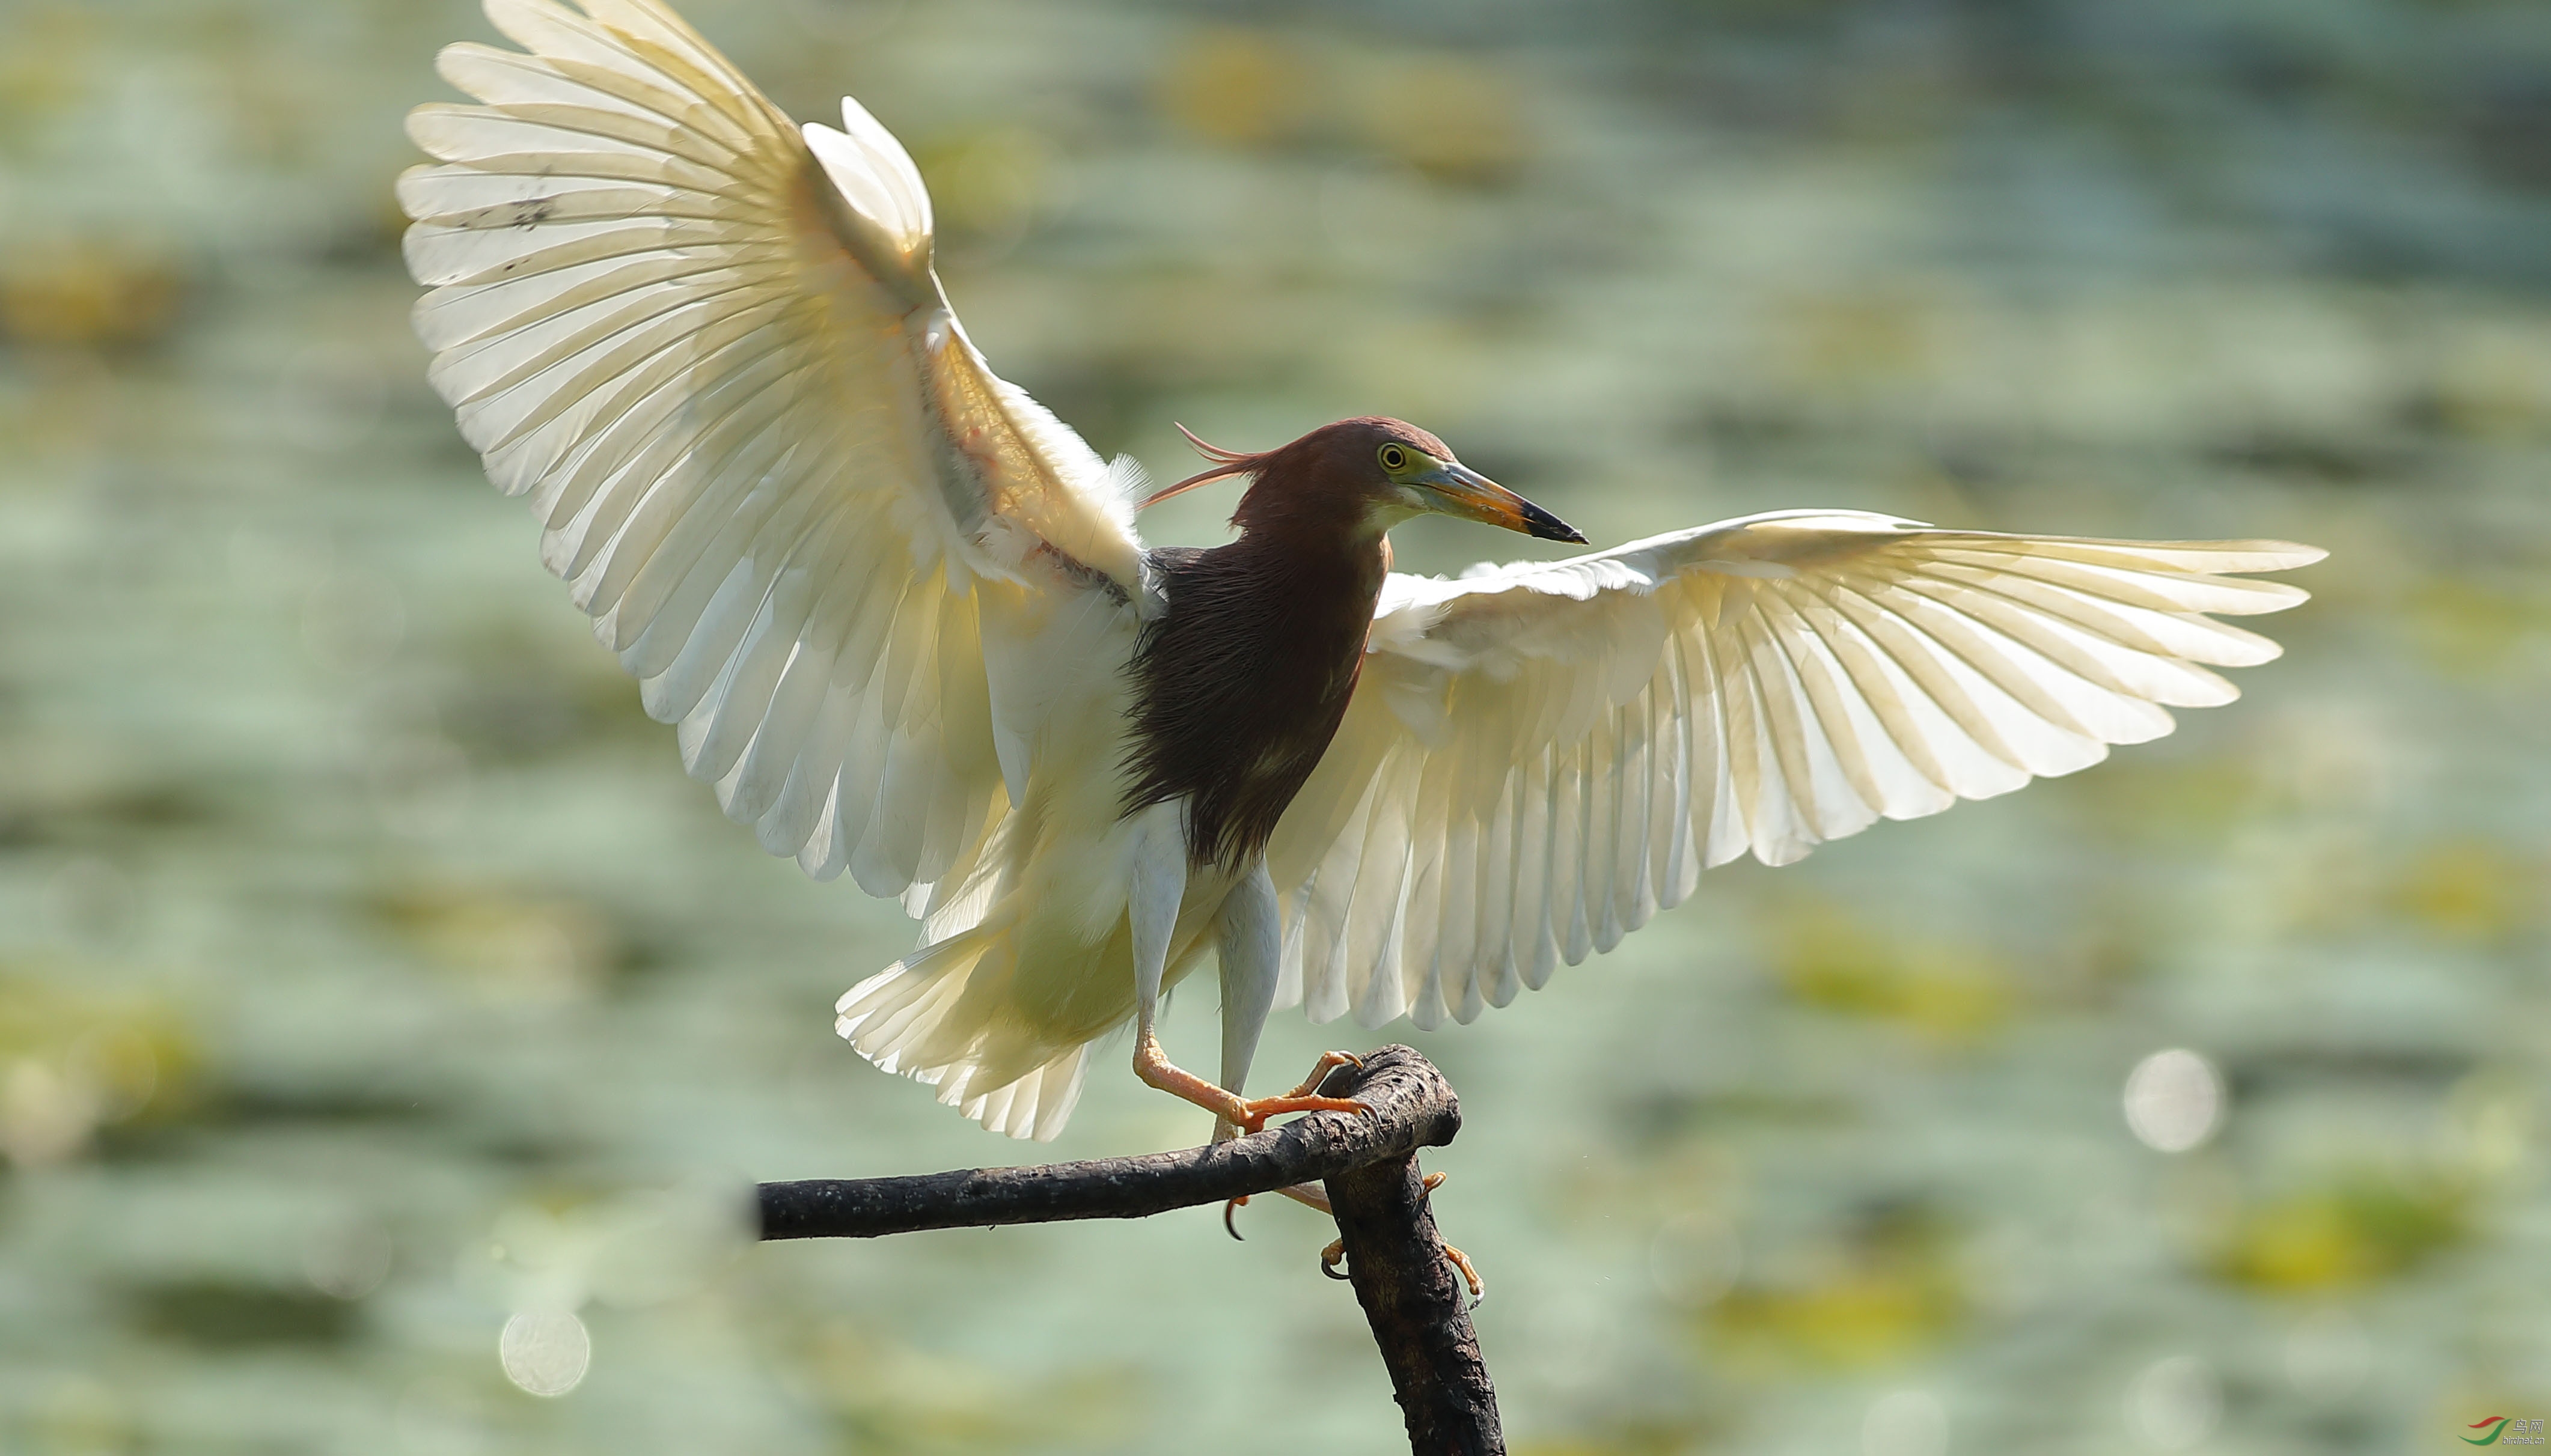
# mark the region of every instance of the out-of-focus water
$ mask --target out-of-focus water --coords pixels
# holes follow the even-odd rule
[[[1621,949],[1473,1026],[1417,1037],[1466,1101],[1438,1214],[1493,1283],[1479,1322],[1520,1452],[2439,1452],[2485,1416],[2551,1416],[2551,1207],[2544,1181],[2546,866],[2551,868],[2551,13],[2529,0],[1937,4],[1887,0],[1214,6],[699,0],[692,18],[800,117],[852,90],[911,143],[940,199],[949,287],[991,359],[1109,450],[1184,474],[1171,421],[1253,446],[1347,413],[1405,415],[1606,542],[1742,511],[1822,503],[2041,533],[2292,536],[2334,548],[2241,702],[2077,777],[1830,846],[1790,869],[1733,866]],[[1348,1292],[1316,1277],[1317,1218],[1262,1202],[1233,1245],[1213,1215],[756,1249],[723,1216],[749,1179],[912,1171],[1031,1158],[866,1066],[830,1034],[832,998],[909,943],[895,911],[765,857],[680,770],[423,385],[389,188],[441,42],[493,36],[459,4],[4,0],[0,49],[0,1448],[13,1452],[1395,1451],[1399,1421]],[[1177,1146],[1206,1128],[1107,1055],[1054,1157]],[[1519,539],[1434,522],[1401,533],[1402,561],[1447,568]],[[1358,1032],[1283,1017],[1261,1060],[1272,1076]],[[1146,522],[1155,538],[1210,540],[1221,502],[1202,492]],[[1211,993],[1176,1005],[1171,1050],[1209,1061]]]

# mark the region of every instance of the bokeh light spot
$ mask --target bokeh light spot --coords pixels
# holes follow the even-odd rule
[[[577,1387],[588,1372],[591,1353],[589,1336],[581,1320],[570,1311],[519,1311],[508,1320],[499,1339],[499,1358],[504,1374],[514,1385],[532,1395],[548,1398],[563,1396]]]
[[[2223,1087],[2219,1075],[2204,1057],[2188,1049],[2174,1048],[2153,1053],[2142,1060],[2129,1075],[2124,1088],[2123,1111],[2130,1129],[2139,1140],[2161,1152],[2183,1152],[2198,1146],[2214,1132],[2223,1109]]]

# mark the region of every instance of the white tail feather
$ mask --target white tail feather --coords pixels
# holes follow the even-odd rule
[[[925,947],[854,987],[837,1002],[837,1032],[878,1068],[937,1087],[939,1100],[995,1132],[1047,1142],[1059,1134],[1079,1095],[1086,1061],[1086,1042],[1061,1048],[1023,1071],[1017,1071],[1020,1049],[1014,1040],[996,1044],[988,1028],[952,1021],[978,967],[1006,958],[1011,925],[976,926]]]

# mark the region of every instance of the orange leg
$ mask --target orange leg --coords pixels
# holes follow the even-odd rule
[[[1371,1114],[1370,1106],[1353,1100],[1315,1096],[1305,1089],[1317,1087],[1316,1080],[1282,1097],[1246,1099],[1169,1062],[1150,1024],[1140,1024],[1132,1062],[1136,1073],[1143,1082],[1204,1108],[1245,1134],[1261,1131],[1270,1117],[1288,1114],[1331,1111]]]
[[[1262,1100],[1268,1102],[1314,1101],[1329,1105],[1328,1110],[1350,1110],[1370,1114],[1369,1106],[1350,1100],[1316,1098],[1316,1090],[1338,1066],[1364,1067],[1361,1058],[1349,1052],[1334,1050],[1323,1052],[1304,1081],[1281,1098]],[[1278,1193],[1325,1213],[1334,1213],[1323,1190],[1314,1184],[1302,1184],[1279,1189]],[[1244,1195],[1227,1201],[1224,1215],[1226,1229],[1236,1241],[1241,1238],[1234,1223],[1234,1211],[1247,1206],[1250,1196]],[[1217,1119],[1216,1140],[1224,1140],[1242,1131],[1227,1116]]]

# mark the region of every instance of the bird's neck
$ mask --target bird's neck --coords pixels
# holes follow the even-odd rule
[[[1207,554],[1220,558],[1232,571],[1266,591],[1287,597],[1296,611],[1332,607],[1358,624],[1358,643],[1393,561],[1387,534],[1378,524],[1295,520],[1245,530],[1241,536]]]

